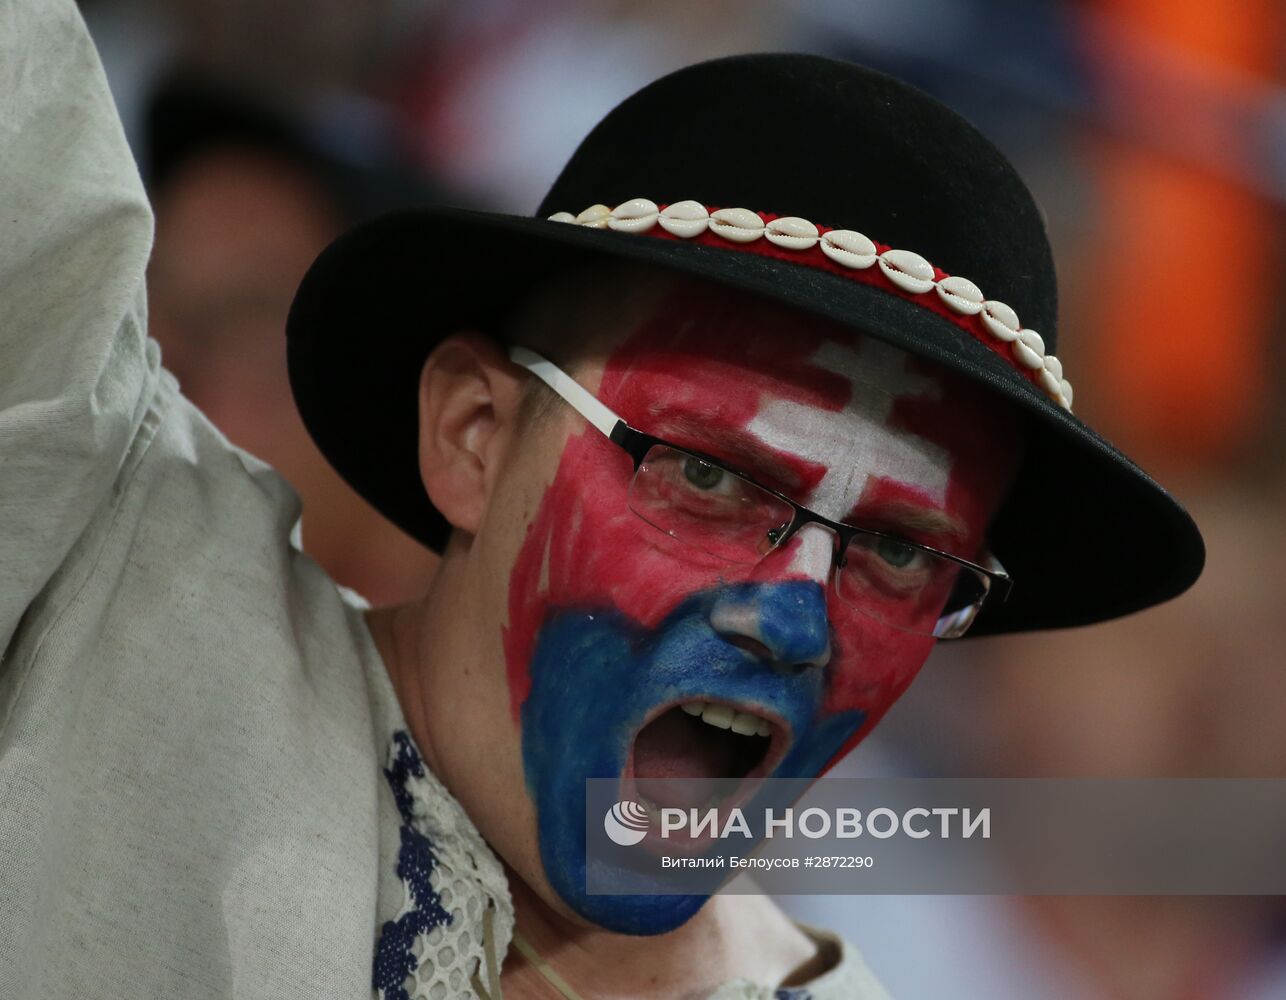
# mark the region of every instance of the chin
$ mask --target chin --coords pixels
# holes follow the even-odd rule
[[[617,779],[622,794],[650,806],[681,805],[664,799],[669,778],[724,778],[731,802],[753,778],[815,778],[865,720],[858,710],[821,715],[825,671],[779,672],[715,633],[709,623],[711,605],[731,590],[755,587],[746,584],[709,589],[687,599],[656,627],[645,629],[614,609],[553,610],[541,628],[530,663],[530,689],[521,711],[525,784],[535,804],[540,857],[550,886],[575,913],[596,925],[621,934],[656,935],[675,929],[697,914],[708,895],[590,894],[586,891],[586,779]]]

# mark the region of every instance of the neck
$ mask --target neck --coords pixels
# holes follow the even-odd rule
[[[421,673],[417,668],[420,655],[421,633],[420,625],[425,597],[411,603],[371,609],[366,612],[367,625],[383,662],[409,730],[427,765],[436,774],[442,774],[423,711]]]
[[[449,549],[441,558],[423,593],[415,599],[402,604],[370,609],[366,614],[367,625],[385,667],[408,729],[429,769],[450,789],[450,771],[434,739],[445,730],[443,739],[449,742],[450,729],[441,718],[430,719],[430,707],[436,702],[425,695],[442,693],[433,689],[435,684],[441,685],[445,678],[431,675],[425,668],[426,663],[459,662],[465,652],[452,647],[453,623],[470,618],[468,581],[463,579]]]

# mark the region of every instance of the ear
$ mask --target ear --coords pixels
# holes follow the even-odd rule
[[[419,385],[419,465],[422,482],[430,500],[455,529],[472,534],[476,533],[514,428],[523,392],[519,370],[508,359],[504,349],[492,339],[477,333],[456,333],[439,343],[424,362]]]

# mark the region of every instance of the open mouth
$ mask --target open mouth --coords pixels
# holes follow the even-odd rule
[[[730,807],[738,804],[752,780],[767,775],[783,756],[788,739],[785,724],[751,706],[701,700],[692,700],[663,707],[637,732],[623,775],[623,797],[636,798],[650,811],[666,808]]]

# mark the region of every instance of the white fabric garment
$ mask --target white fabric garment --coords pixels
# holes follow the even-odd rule
[[[514,920],[503,870],[456,802],[422,766],[356,598],[344,593],[289,541],[300,510],[291,489],[266,466],[231,446],[181,394],[146,335],[144,271],[151,243],[151,215],[91,43],[71,0],[0,0],[0,650],[0,998],[370,998],[374,969],[408,968],[387,996],[473,997],[467,977],[482,966],[483,916],[491,907],[497,953],[507,950]],[[884,996],[853,951],[815,986],[816,999]],[[738,982],[718,991],[719,999],[772,996],[768,989]]]

